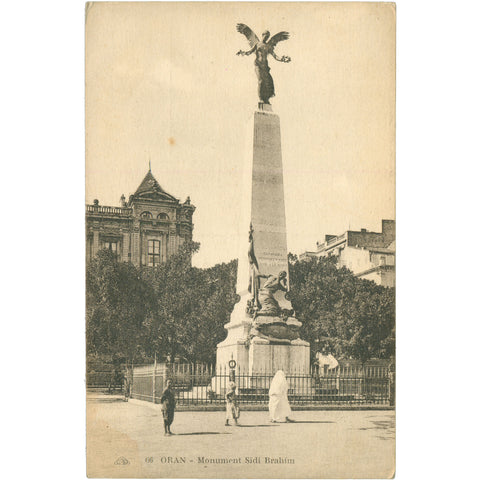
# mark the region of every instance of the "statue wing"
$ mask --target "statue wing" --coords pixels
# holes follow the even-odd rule
[[[245,36],[249,42],[251,48],[252,47],[253,48],[259,41],[258,37],[256,35],[247,25],[240,23],[236,26],[237,31]]]
[[[271,37],[272,38],[268,41],[268,45],[272,48],[273,48],[281,41],[287,40],[290,36],[288,32],[284,31],[278,33]]]

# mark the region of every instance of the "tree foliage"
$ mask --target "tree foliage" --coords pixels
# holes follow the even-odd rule
[[[377,285],[373,282],[356,278],[346,267],[337,268],[335,258],[322,258],[300,261],[294,256],[290,256],[290,291],[289,296],[298,318],[302,323],[302,338],[312,343],[312,354],[316,345],[320,347],[325,346],[333,351],[339,357],[349,357],[365,361],[371,358],[388,358],[393,356],[395,347],[395,289]]]
[[[216,345],[227,336],[224,328],[235,305],[236,261],[216,265],[210,268],[202,269],[191,266],[191,257],[200,247],[195,242],[182,245],[180,252],[155,268],[138,268],[130,263],[118,262],[112,252],[101,250],[87,268],[87,352],[110,355],[130,362],[153,358],[155,353],[160,357],[173,359],[177,356],[189,362],[211,362],[215,361]],[[395,290],[377,285],[373,282],[358,279],[347,268],[337,268],[334,258],[322,258],[304,262],[290,255],[290,291],[288,295],[299,319],[303,323],[301,337],[311,343],[312,356],[320,347],[327,345],[336,356],[366,360],[370,358],[390,358],[395,352]]]
[[[191,256],[198,248],[198,243],[183,244],[178,254],[171,257],[164,263],[153,269],[144,269],[143,278],[152,286],[155,296],[155,312],[149,327],[152,348],[171,357],[180,356],[189,362],[206,361],[214,361],[216,346],[225,336],[224,325],[227,321],[235,303],[235,287],[236,267],[233,261],[228,264],[219,264],[209,269],[200,269],[191,266]]]
[[[195,243],[185,243],[179,252],[157,267],[140,269],[129,263],[118,262],[113,254],[106,250],[101,250],[87,268],[87,352],[120,356],[128,361],[154,358],[155,353],[173,360],[177,355],[190,362],[211,362],[215,359],[216,346],[225,336],[224,325],[228,320],[235,302],[236,262],[222,263],[206,269],[191,267],[191,257],[198,249],[199,245]]]
[[[121,356],[128,362],[143,356],[146,341],[144,324],[151,314],[154,303],[153,290],[141,277],[137,268],[130,263],[118,262],[114,254],[107,250],[101,250],[88,266],[86,277],[86,315],[87,353],[109,354],[115,357]]]

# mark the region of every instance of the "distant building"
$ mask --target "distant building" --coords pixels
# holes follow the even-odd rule
[[[94,257],[99,250],[105,248],[115,252],[120,261],[130,261],[137,266],[154,266],[166,261],[169,256],[178,252],[179,247],[186,241],[191,241],[193,228],[192,217],[195,207],[191,205],[189,196],[183,204],[170,194],[165,192],[149,170],[135,193],[131,195],[127,203],[124,195],[121,196],[119,207],[100,205],[98,200],[94,200],[94,205],[86,205],[86,256],[87,262]]]
[[[326,235],[323,243],[317,242],[317,249],[313,252],[306,252],[299,256],[301,260],[317,257],[327,257],[334,256],[338,258],[338,267],[344,266],[354,272],[357,277],[368,280],[374,280],[377,284],[389,287],[395,286],[395,220],[382,220],[382,232],[369,232],[365,229],[358,231],[347,231],[340,236]]]

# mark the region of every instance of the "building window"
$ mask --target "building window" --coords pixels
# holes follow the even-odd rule
[[[158,240],[149,240],[148,243],[148,266],[156,266],[160,264],[160,241]]]
[[[165,213],[160,213],[157,217],[157,219],[164,220],[169,220],[169,216]]]
[[[112,252],[117,256],[118,252],[118,242],[116,241],[104,241],[104,249],[110,250]]]
[[[152,214],[150,212],[146,211],[142,213],[141,216],[142,219],[152,219]]]

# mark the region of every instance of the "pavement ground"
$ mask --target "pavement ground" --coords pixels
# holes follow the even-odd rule
[[[119,398],[98,395],[87,399],[87,473],[89,477],[104,478],[282,478],[393,478],[395,466],[395,415],[393,411],[294,411],[292,417],[296,423],[270,423],[266,411],[245,411],[241,413],[240,426],[225,427],[225,412],[176,412],[172,428],[173,436],[164,436],[162,414],[159,405],[136,401],[124,402]]]

